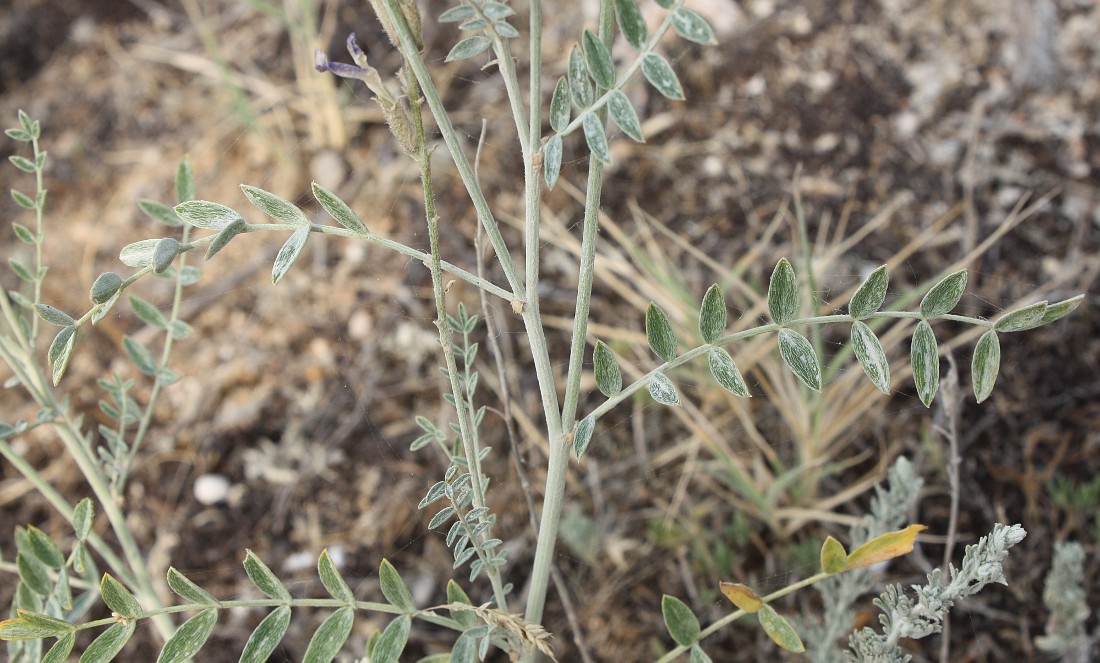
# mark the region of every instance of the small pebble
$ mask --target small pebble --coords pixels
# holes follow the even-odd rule
[[[229,479],[222,474],[208,474],[199,475],[195,481],[193,489],[194,496],[199,503],[208,506],[226,501],[229,495],[231,485]]]

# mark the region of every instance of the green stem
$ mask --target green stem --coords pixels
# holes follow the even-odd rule
[[[731,623],[750,613],[740,609],[720,619],[701,631],[692,645],[681,645],[671,650],[654,663],[669,663],[682,654],[688,651],[690,647]],[[832,574],[821,572],[777,591],[762,598],[763,603],[769,603],[781,597],[830,577]]]
[[[221,610],[236,608],[275,608],[284,606],[294,608],[337,608],[352,607],[357,610],[378,612],[397,615],[408,614],[413,617],[435,625],[461,632],[466,629],[453,619],[436,614],[433,610],[416,611],[410,614],[395,606],[385,603],[362,601],[357,601],[351,604],[339,599],[290,599],[288,600],[268,599],[226,600],[213,605],[193,603],[163,607],[142,612],[136,619],[155,618],[172,614],[214,609]],[[118,622],[117,617],[109,617],[76,625],[74,630],[79,631],[105,626],[110,626]]]
[[[158,374],[154,382],[145,410],[140,421],[138,429],[129,447],[119,481],[120,486],[124,483],[151,424],[154,410],[164,383]],[[160,368],[167,368],[174,341],[172,326],[179,318],[183,287],[183,271],[186,266],[186,253],[182,253],[179,258],[172,305],[165,342],[161,352]],[[191,226],[185,226],[182,233],[181,244],[188,244]],[[125,422],[125,415],[120,420],[120,428]]]
[[[73,507],[45,478],[4,440],[0,440],[0,452],[34,487],[37,492],[63,517],[70,522],[72,521]],[[115,575],[126,585],[136,586],[136,582],[125,562],[117,556],[110,546],[97,534],[91,533],[87,540],[90,545],[107,563]]]
[[[398,6],[398,0],[384,0],[384,7],[388,18],[397,33],[399,51],[415,76],[424,98],[430,109],[478,215],[480,221],[492,245],[513,293],[511,299],[525,299],[525,290],[516,265],[509,251],[471,165],[463,150],[462,145],[448,116],[422,56],[416,46],[416,41]]]
[[[42,283],[41,270],[43,266],[44,220],[44,214],[45,200],[39,198],[45,193],[43,187],[43,177],[44,167],[38,167],[38,159],[41,153],[38,138],[33,138],[32,143],[34,156],[36,188],[36,200],[35,214],[36,226],[35,243],[36,265],[34,285],[34,303],[40,303]],[[37,316],[32,316],[32,328],[29,341],[31,347],[35,347],[39,328],[39,321]]]
[[[550,444],[547,476],[535,555],[532,566],[525,617],[529,623],[540,624],[543,616],[564,499],[565,485],[571,441],[569,435],[579,396],[579,383],[582,366],[590,303],[599,205],[602,182],[602,164],[590,154],[588,190],[585,211],[584,240],[575,314],[564,409],[560,412],[556,407],[551,411],[544,400]],[[613,33],[611,0],[601,0],[600,37],[609,45]],[[529,286],[530,299],[537,302],[533,288]],[[525,658],[531,661],[535,656],[531,654]]]
[[[76,462],[108,519],[114,532],[133,577],[133,589],[147,604],[159,607],[161,603],[156,591],[143,554],[127,524],[125,516],[111,491],[108,483],[85,445],[80,431],[74,425],[66,416],[64,423],[58,426],[58,431],[67,451]],[[166,641],[175,632],[175,625],[166,617],[153,619],[158,631]]]
[[[584,354],[587,347],[587,330],[589,321],[599,223],[599,214],[602,192],[603,162],[589,154],[589,168],[587,185],[575,309],[563,407],[561,417],[563,430],[572,431],[580,394],[580,384],[582,379]],[[609,20],[612,14],[608,1],[604,0],[601,10],[600,37],[609,48],[613,31]],[[600,111],[601,124],[606,121],[606,111]]]
[[[431,154],[425,134],[416,79],[410,74],[407,81],[407,88],[417,144],[417,157],[421,176],[430,247],[430,266],[436,310],[436,324],[452,393],[454,397],[463,449],[470,472],[474,508],[486,507],[485,492],[475,437],[474,425],[469,410],[465,405],[467,398],[455,359],[452,332],[448,324],[446,306],[446,293],[442,280],[438,219],[436,210],[431,167]],[[486,563],[479,546],[477,551],[482,560],[491,582],[498,607],[507,612],[507,600],[498,568]]]
[[[426,266],[431,262],[431,255],[395,241],[369,234],[365,234],[343,228],[312,224],[309,231],[323,234],[363,240],[384,247],[417,260]],[[441,266],[442,270],[492,294],[508,301],[514,301],[516,296],[485,279],[443,260]],[[295,230],[292,225],[273,223],[271,224],[248,224],[243,232],[285,232]],[[179,252],[182,254],[211,243],[217,235],[210,235],[180,244]],[[124,290],[152,270],[150,266],[146,266],[128,278],[124,280],[120,290]],[[78,319],[78,324],[82,324],[103,308],[106,304],[97,304]],[[7,297],[0,297],[0,305],[4,305]]]

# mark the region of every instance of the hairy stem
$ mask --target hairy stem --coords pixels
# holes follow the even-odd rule
[[[417,156],[421,177],[431,253],[430,266],[436,310],[436,325],[456,410],[464,452],[470,472],[474,508],[486,506],[484,483],[470,410],[465,404],[467,399],[454,355],[453,336],[447,320],[446,301],[446,289],[443,283],[440,253],[438,218],[432,181],[431,156],[424,129],[416,79],[409,74],[406,86],[409,96],[418,151]],[[490,579],[498,606],[503,610],[507,611],[507,600],[498,568],[485,563],[484,567]]]
[[[389,21],[394,27],[399,42],[398,46],[403,58],[414,74],[423,96],[430,109],[478,215],[480,221],[492,245],[513,293],[513,299],[525,299],[525,290],[516,265],[501,234],[497,223],[451,122],[421,54],[417,48],[415,39],[403,16],[396,0],[384,0],[383,5]]]

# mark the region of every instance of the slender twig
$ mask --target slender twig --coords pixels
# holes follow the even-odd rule
[[[821,572],[788,586],[761,598],[764,603],[769,603],[781,597],[830,577],[831,574]],[[709,626],[701,630],[694,642],[699,642],[708,637],[727,625],[748,614],[745,610],[738,609],[713,623]],[[669,651],[658,659],[655,663],[669,663],[690,649],[691,645],[681,645]]]
[[[717,338],[712,343],[698,346],[654,368],[597,407],[588,416],[598,419],[624,400],[648,384],[657,373],[663,374],[704,354],[714,347],[728,344],[734,341],[748,339],[766,333],[778,331],[780,326],[772,323],[740,331]],[[789,321],[784,327],[854,322],[853,318],[845,313],[797,319]],[[992,328],[994,323],[980,318],[951,314],[945,314],[935,319],[950,320],[988,328]],[[868,318],[893,318],[922,319],[921,312],[889,311],[879,311]]]
[[[136,433],[129,446],[118,482],[120,486],[129,474],[134,461],[151,424],[155,408],[164,383],[158,371]],[[183,288],[183,275],[187,256],[184,252],[179,258],[174,286],[173,297],[166,333],[166,338],[162,349],[159,368],[167,368],[174,342],[173,325],[179,319]],[[191,227],[185,225],[180,244],[187,244],[190,237]],[[124,426],[126,421],[124,410],[120,419],[120,426]]]
[[[431,253],[429,265],[432,278],[434,299],[436,304],[436,325],[457,413],[461,439],[470,473],[474,508],[486,506],[485,493],[471,411],[465,404],[468,399],[455,360],[452,332],[448,323],[446,307],[446,289],[442,280],[438,218],[436,211],[431,166],[431,153],[424,130],[419,91],[415,77],[409,74],[406,82],[418,151],[416,156],[420,170]],[[480,547],[474,541],[477,554],[482,557],[483,564],[492,585],[497,604],[500,609],[507,611],[507,600],[498,568],[486,562]]]
[[[443,105],[425,62],[416,45],[416,40],[406,22],[398,5],[398,0],[384,0],[383,4],[388,21],[394,26],[399,49],[406,63],[414,74],[423,96],[430,109],[478,215],[513,292],[513,298],[522,301],[525,297],[525,291],[516,266],[467,157],[456,132]]]
[[[944,420],[942,424],[936,426],[936,431],[948,441],[948,457],[945,463],[945,470],[948,480],[950,492],[950,506],[948,527],[945,539],[942,567],[946,571],[951,563],[957,535],[960,495],[961,491],[959,472],[961,458],[959,449],[958,418],[960,402],[958,370],[953,356],[949,351],[946,355],[949,369],[940,386],[941,398],[940,402]],[[945,663],[949,662],[950,648],[950,620],[945,616],[942,623],[940,662]]]

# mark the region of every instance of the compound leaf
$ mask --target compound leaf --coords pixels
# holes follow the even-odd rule
[[[246,549],[246,557],[244,561],[244,566],[247,574],[252,581],[264,594],[273,599],[285,601],[290,601],[292,596],[281,582],[263,561],[250,550]]]
[[[310,234],[309,226],[303,226],[294,231],[278,252],[272,269],[272,281],[275,285],[283,278],[300,254]]]
[[[345,643],[351,631],[355,615],[354,608],[344,607],[338,609],[333,613],[318,627],[310,641],[303,657],[303,663],[331,663]]]
[[[379,576],[382,592],[389,603],[407,612],[414,612],[416,608],[412,595],[395,568],[388,560],[383,559],[379,571]]]
[[[311,186],[314,197],[332,218],[345,228],[363,234],[369,234],[368,230],[362,221],[343,200],[314,181]]]
[[[308,218],[302,210],[292,203],[272,193],[259,188],[247,185],[241,185],[241,189],[252,204],[267,216],[291,225],[308,227],[310,223]]]
[[[674,640],[681,646],[690,646],[695,643],[699,636],[700,626],[698,619],[687,605],[677,598],[670,595],[664,595],[662,599],[662,612],[665,624]]]
[[[597,386],[605,396],[614,396],[622,390],[622,378],[620,369],[614,353],[604,342],[598,340],[593,353],[594,372]]]
[[[889,393],[890,377],[889,362],[880,341],[874,333],[864,322],[856,320],[853,324],[851,331],[851,340],[855,354],[865,373],[872,383],[884,393]]]
[[[610,95],[607,103],[611,118],[627,136],[639,143],[644,143],[645,139],[639,119],[630,101],[621,90],[613,90]]]
[[[279,606],[262,620],[250,636],[242,652],[239,663],[265,663],[285,635],[291,619],[291,608],[287,606]]]
[[[584,116],[582,123],[583,129],[586,142],[591,152],[600,160],[606,163],[610,162],[611,158],[603,122],[596,113],[590,113]]]
[[[661,373],[655,373],[648,384],[648,391],[655,401],[662,404],[672,406],[679,406],[680,402],[677,390],[668,377]]]
[[[163,647],[157,659],[157,663],[182,663],[194,657],[206,642],[210,636],[217,622],[218,612],[215,608],[201,611],[181,625]]]
[[[931,404],[936,394],[939,384],[939,366],[938,345],[932,328],[926,321],[922,320],[918,324],[914,332],[911,345],[911,361],[915,385],[919,396],[923,404],[927,407]]]
[[[882,265],[873,271],[859,287],[850,300],[848,308],[851,316],[857,320],[865,318],[878,311],[884,300],[888,289],[889,279],[886,266]]]
[[[977,402],[981,403],[988,398],[992,391],[999,371],[1001,356],[999,338],[995,330],[989,330],[981,336],[975,347],[972,363],[972,375],[973,389]]]
[[[131,619],[112,625],[92,642],[80,657],[79,663],[107,663],[115,658],[135,632],[137,620]]]
[[[770,315],[775,323],[783,326],[798,315],[799,306],[798,287],[796,275],[789,261],[785,257],[777,263],[770,278],[767,298]]]
[[[666,362],[672,361],[676,354],[676,339],[667,315],[656,304],[651,302],[647,308],[645,325],[648,343],[655,354]]]
[[[801,653],[805,651],[803,643],[795,630],[787,620],[776,612],[771,606],[764,604],[757,615],[762,626],[767,634],[776,644],[782,648],[795,653]]]
[[[779,350],[784,362],[806,386],[818,392],[821,388],[821,370],[819,361],[813,348],[809,341],[801,335],[789,329],[780,329],[778,336]]]
[[[647,53],[642,59],[642,68],[645,78],[664,96],[670,99],[677,100],[684,99],[682,87],[673,69],[665,59],[655,53]]]
[[[614,7],[617,20],[621,31],[629,44],[637,49],[643,49],[648,37],[647,25],[636,0],[614,0]]]
[[[354,595],[342,577],[326,548],[322,552],[318,560],[318,574],[324,586],[332,597],[353,605],[355,601]]]
[[[924,297],[920,305],[920,310],[923,317],[927,319],[939,317],[951,311],[958,303],[965,289],[967,281],[967,273],[965,269],[952,273],[934,285]]]
[[[716,347],[708,352],[708,361],[711,372],[716,381],[724,388],[737,396],[744,397],[751,397],[743,378],[733,359],[725,349]]]

